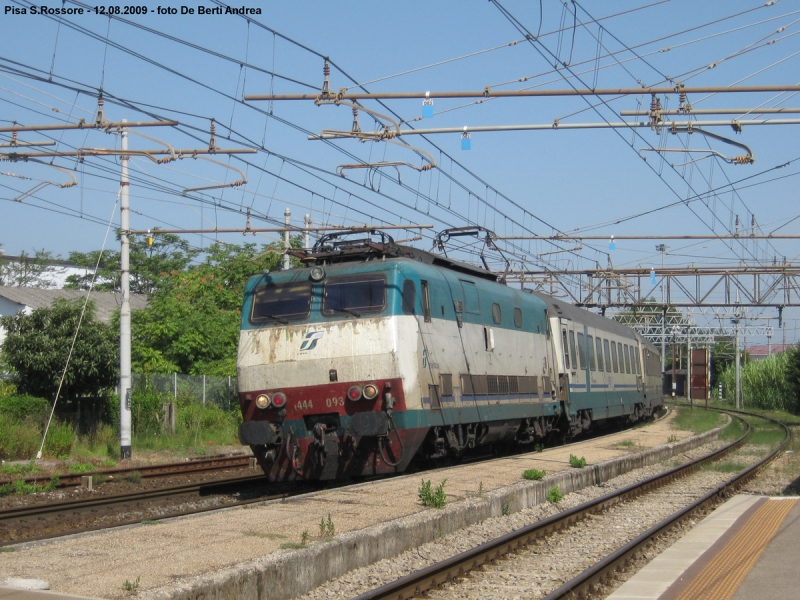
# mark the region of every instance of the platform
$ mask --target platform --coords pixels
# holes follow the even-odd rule
[[[712,600],[779,599],[797,597],[800,584],[800,506],[797,498],[769,497],[738,495],[725,503],[607,598],[615,600]]]

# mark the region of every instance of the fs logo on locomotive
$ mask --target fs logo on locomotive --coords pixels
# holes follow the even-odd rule
[[[318,340],[324,336],[324,332],[316,331],[318,332],[311,332],[306,335],[305,338],[300,347],[300,351],[308,351],[313,350],[316,346]]]

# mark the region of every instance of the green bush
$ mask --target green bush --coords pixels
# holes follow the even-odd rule
[[[796,414],[800,413],[800,397],[794,392],[789,376],[790,359],[794,358],[793,351],[789,351],[759,361],[749,362],[741,366],[741,389],[743,408],[758,408],[772,410],[782,410]],[[735,366],[731,365],[720,374],[719,380],[723,385],[727,399],[731,400],[735,399]]]
[[[563,495],[558,487],[559,486],[554,485],[548,490],[547,497],[548,502],[552,503],[556,503],[563,499]]]
[[[68,423],[54,422],[50,426],[45,443],[45,451],[48,455],[59,458],[65,458],[69,456],[76,441],[76,434],[72,426]]]
[[[569,461],[570,465],[574,468],[584,468],[587,463],[586,459],[583,457],[578,458],[577,456],[570,454]]]
[[[0,458],[12,460],[31,459],[35,457],[41,440],[41,428],[39,424],[26,420],[21,422],[0,414]]]
[[[532,469],[528,469],[523,472],[523,478],[527,480],[539,480],[543,479],[546,475],[546,471],[542,470]]]
[[[418,490],[418,496],[425,507],[442,508],[445,506],[446,499],[446,495],[444,492],[445,479],[433,490],[430,480],[426,481],[423,480],[419,489]]]
[[[23,421],[28,420],[40,423],[48,416],[51,408],[50,402],[46,399],[33,396],[19,394],[2,397],[0,397],[0,414],[18,421]]]

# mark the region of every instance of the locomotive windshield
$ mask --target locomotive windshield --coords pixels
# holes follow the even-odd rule
[[[260,286],[255,291],[252,310],[250,319],[253,324],[261,324],[275,322],[286,324],[290,320],[301,319],[309,315],[311,304],[311,284],[307,282]]]
[[[379,275],[365,275],[365,276],[330,279],[325,284],[322,312],[325,316],[332,316],[338,313],[349,313],[357,317],[365,313],[381,312],[385,306],[386,286],[385,279]]]

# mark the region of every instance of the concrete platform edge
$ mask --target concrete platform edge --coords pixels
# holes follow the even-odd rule
[[[442,510],[431,509],[359,530],[338,534],[331,542],[314,544],[302,550],[284,550],[209,574],[181,580],[160,588],[138,592],[137,598],[151,600],[215,600],[249,598],[269,598],[273,600],[287,600],[296,597],[348,572],[400,554],[406,551],[486,519],[503,515],[504,505],[514,512],[545,502],[548,489],[555,484],[565,494],[605,482],[634,469],[652,465],[708,442],[717,437],[722,427],[697,436],[634,454],[620,457],[578,469],[562,471],[535,482],[523,481],[488,492],[481,496],[452,503]]]

